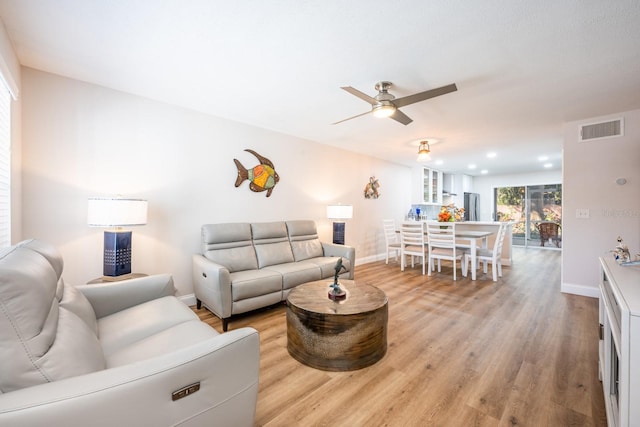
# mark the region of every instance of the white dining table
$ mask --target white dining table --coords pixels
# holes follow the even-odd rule
[[[476,256],[477,252],[478,240],[481,240],[482,244],[482,248],[487,248],[487,238],[491,235],[496,233],[492,231],[459,230],[455,230],[455,236],[457,240],[464,240],[469,241],[470,247],[471,269],[471,279],[476,281]]]
[[[487,238],[495,233],[494,231],[480,230],[456,230],[455,233],[456,240],[465,240],[469,242],[471,263],[471,279],[476,281],[476,259],[478,240],[481,240],[481,248],[487,248]],[[395,232],[400,233],[400,229]]]

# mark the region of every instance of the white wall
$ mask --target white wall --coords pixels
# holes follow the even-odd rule
[[[509,174],[490,176],[477,176],[473,178],[473,192],[480,193],[480,220],[485,221],[493,221],[494,189],[500,187],[505,187],[535,185],[557,184],[562,182],[562,174],[560,170],[555,171],[544,171],[536,173]]]
[[[612,256],[606,252],[615,247],[617,237],[621,235],[633,254],[640,252],[640,109],[627,112],[565,124],[564,128],[563,201],[563,237],[562,290],[565,292],[596,296],[599,277],[598,256]],[[580,124],[607,120],[624,117],[625,136],[621,137],[582,143],[578,142]],[[589,209],[590,219],[576,219],[576,209]],[[623,187],[614,183],[617,177],[625,177],[628,182]]]
[[[321,239],[331,241],[331,224],[325,217],[327,203],[354,204],[354,217],[346,225],[346,244],[355,246],[359,262],[371,259],[385,251],[381,224],[382,218],[402,218],[410,201],[411,176],[409,168],[282,134],[253,127],[23,67],[23,236],[43,239],[57,245],[65,259],[65,279],[71,283],[83,283],[102,274],[102,230],[86,226],[87,197],[119,194],[149,199],[148,225],[133,228],[133,271],[148,273],[173,273],[180,295],[191,294],[191,255],[199,251],[200,226],[205,223],[299,219],[316,219]],[[257,160],[244,148],[250,148],[272,160],[281,179],[269,198],[249,190],[246,182],[238,188],[234,187],[237,171],[232,159],[236,158],[248,167],[256,166]],[[378,200],[364,199],[363,189],[373,174],[379,179],[381,196]]]
[[[101,275],[102,230],[86,227],[86,199],[91,196],[122,194],[147,198],[150,202],[149,225],[134,228],[134,271],[150,273],[168,272],[173,274],[181,295],[191,294],[191,254],[199,251],[199,229],[204,222],[265,221],[309,218],[317,221],[322,239],[331,240],[331,224],[325,217],[326,203],[353,203],[355,218],[347,223],[347,244],[355,245],[359,262],[369,261],[385,251],[380,223],[383,218],[402,218],[411,202],[411,170],[405,167],[282,134],[261,129],[34,70],[22,68],[22,143],[14,136],[14,155],[23,159],[14,163],[14,224],[21,224],[12,236],[16,239],[37,237],[57,245],[65,259],[65,279],[72,283],[81,283]],[[493,189],[497,186],[563,183],[563,291],[596,296],[598,279],[597,257],[614,247],[616,236],[621,235],[634,253],[640,252],[640,110],[625,113],[625,137],[597,142],[577,143],[578,125],[595,119],[569,123],[564,128],[565,146],[563,172],[475,177],[472,190],[481,194],[481,220],[491,220]],[[246,184],[234,189],[236,173],[233,157],[252,167],[257,161],[244,148],[251,148],[271,159],[282,179],[270,197],[249,191]],[[363,188],[372,174],[381,181],[380,200],[363,199]],[[575,219],[576,208],[590,209],[590,220]],[[623,186],[615,185],[615,177],[624,176],[629,182]]]

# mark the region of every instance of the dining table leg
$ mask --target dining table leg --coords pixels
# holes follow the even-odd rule
[[[471,254],[471,279],[476,281],[476,239],[470,239],[471,246],[470,250]]]

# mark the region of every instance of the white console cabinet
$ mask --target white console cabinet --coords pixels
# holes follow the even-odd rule
[[[601,270],[600,285],[600,308],[599,312],[601,336],[599,348],[599,367],[604,393],[607,420],[609,427],[626,427],[640,426],[640,265],[632,266],[620,266],[611,255],[600,259]]]

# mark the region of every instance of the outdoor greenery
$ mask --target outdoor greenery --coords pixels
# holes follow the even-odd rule
[[[556,185],[530,186],[527,193],[527,187],[523,186],[515,187],[504,187],[496,189],[496,208],[499,221],[510,221],[515,222],[513,229],[513,235],[517,237],[525,237],[526,217],[526,196],[531,197],[528,201],[529,208],[530,222],[529,237],[532,239],[539,239],[539,233],[535,225],[539,221],[551,221],[560,223],[562,216],[562,197],[561,184]]]

